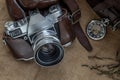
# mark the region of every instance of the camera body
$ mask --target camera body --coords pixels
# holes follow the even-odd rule
[[[37,36],[39,35],[40,37],[44,37],[40,35],[45,33],[45,37],[46,36],[50,34],[56,37],[56,38],[58,37],[57,34],[58,33],[60,32],[57,32],[59,27],[58,25],[57,27],[58,21],[58,16],[59,18],[62,14],[62,11],[59,5],[55,5],[51,7],[50,6],[48,14],[46,16],[42,15],[38,9],[34,10],[29,12],[29,16],[17,21],[10,21],[6,22],[5,27],[5,33],[11,37],[15,39],[16,38],[21,38],[25,40],[30,42],[30,44],[33,44],[36,37]]]
[[[15,57],[17,55],[19,60],[30,60],[34,58],[37,63],[37,64],[45,66],[49,66],[54,65],[60,62],[62,59],[64,55],[64,52],[63,45],[68,46],[71,44],[75,37],[73,32],[72,34],[72,32],[71,28],[67,28],[71,26],[67,26],[60,26],[62,21],[66,20],[66,23],[63,23],[62,24],[66,24],[67,22],[67,25],[69,24],[69,20],[64,19],[64,20],[62,20],[63,17],[67,15],[68,15],[65,9],[62,9],[58,4],[51,6],[47,11],[46,9],[45,14],[38,9],[32,10],[29,11],[29,16],[26,17],[17,21],[12,21],[6,22],[5,27],[5,34],[11,39],[5,39],[6,42],[10,48],[14,53]],[[15,43],[16,41],[16,45]],[[20,40],[22,41],[19,41]],[[27,48],[28,47],[30,48]]]

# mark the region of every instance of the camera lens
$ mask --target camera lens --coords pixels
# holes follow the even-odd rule
[[[35,41],[34,46],[35,62],[36,60],[37,64],[44,66],[51,66],[56,64],[60,62],[62,59],[64,55],[64,50],[62,46],[57,38],[53,36],[47,37],[49,36],[46,36],[42,38],[41,38],[38,36]]]
[[[38,46],[40,47],[36,49],[35,56],[35,60],[37,63],[38,64],[44,66],[51,66],[56,64],[60,62],[62,59],[64,55],[64,51],[62,47],[59,43],[53,42],[49,43],[51,42],[44,44],[40,46]]]
[[[41,50],[41,53],[48,55],[53,55],[53,54],[55,50],[55,46],[51,44],[47,44],[43,46],[42,45],[40,52]]]

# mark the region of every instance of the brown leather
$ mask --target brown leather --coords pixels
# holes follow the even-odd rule
[[[29,9],[33,9],[37,8],[42,9],[50,6],[58,3],[60,1],[58,0],[6,0],[6,3],[10,17],[14,20],[16,21],[17,20],[23,19],[26,15],[27,14],[27,10]]]
[[[33,9],[37,8],[42,9],[48,7],[50,7],[52,5],[57,4],[59,0],[18,0],[21,5],[25,8],[29,9]]]
[[[8,9],[8,12],[12,19],[15,20],[23,19],[25,15],[25,14],[24,10],[20,7],[16,0],[6,0],[6,4]]]
[[[81,12],[76,0],[63,0],[63,2],[67,5],[68,8],[69,8],[69,11],[71,15],[73,15],[73,18],[72,18],[74,22],[75,20],[79,20],[81,16]],[[78,12],[76,12],[78,10]],[[76,12],[76,13],[75,12]],[[73,15],[74,14],[74,15]]]
[[[4,35],[4,38],[3,38],[6,42],[8,46],[11,50],[13,53],[13,54],[17,59],[22,60],[29,60],[33,58],[34,57],[34,53],[32,48],[25,40],[21,39],[13,39],[9,37]]]
[[[92,47],[88,39],[80,26],[80,24],[78,23],[74,25],[74,29],[75,27],[74,31],[78,39],[78,40],[84,48],[88,51],[92,51],[93,48]]]
[[[75,35],[73,31],[72,30],[72,26],[70,20],[68,18],[68,13],[66,9],[63,9],[63,15],[58,19],[59,21],[60,35],[60,37],[62,45],[64,45],[68,43],[73,41],[75,39]]]
[[[119,6],[120,0],[100,0],[102,1],[98,0],[87,0],[90,5],[93,9],[100,17],[105,18],[109,18],[111,20],[111,24],[114,25],[120,20],[120,4]]]
[[[74,23],[72,24],[72,28],[74,32],[75,33],[78,40],[81,44],[87,51],[92,51],[92,47],[87,37],[87,38],[80,25],[79,20],[81,16],[81,13],[78,5],[76,0],[63,0],[63,1],[66,4],[69,9],[69,10],[72,16],[72,22]],[[71,6],[71,5],[73,5]],[[76,11],[77,11],[77,12]],[[78,20],[78,21],[77,20]],[[77,21],[77,22],[76,22]]]

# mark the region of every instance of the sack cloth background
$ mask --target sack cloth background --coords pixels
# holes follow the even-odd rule
[[[60,64],[50,67],[41,67],[37,65],[33,62],[35,61],[25,62],[15,60],[11,53],[11,51],[6,47],[8,46],[3,45],[2,40],[2,36],[4,28],[4,23],[7,21],[11,20],[8,14],[5,3],[5,0],[0,0],[0,80],[111,80],[111,79],[104,75],[98,76],[95,72],[90,70],[90,69],[80,66],[84,64],[89,64],[91,65],[97,62],[94,60],[92,60],[92,61],[88,59],[88,56],[92,56],[96,55],[100,57],[106,57],[115,58],[116,51],[119,50],[120,50],[120,30],[118,30],[114,32],[110,29],[109,28],[106,37],[102,40],[98,41],[94,41],[90,39],[89,39],[93,47],[93,51],[89,53],[79,44],[77,40],[74,41],[73,45],[67,48],[65,48],[65,54],[64,58]],[[80,22],[85,33],[85,30],[86,26],[91,19],[97,19],[98,17],[93,11],[90,7],[86,2],[85,0],[78,0],[82,14],[82,16]],[[105,61],[101,61],[103,62],[98,62],[102,64],[104,63],[106,64],[109,62]],[[109,63],[113,63],[115,62],[111,62]]]

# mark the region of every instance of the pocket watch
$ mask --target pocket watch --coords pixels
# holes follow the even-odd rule
[[[106,29],[110,22],[111,21],[107,18],[102,18],[104,19],[96,20],[92,20],[87,26],[86,30],[88,37],[94,40],[100,40],[104,38],[106,34]]]

